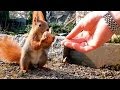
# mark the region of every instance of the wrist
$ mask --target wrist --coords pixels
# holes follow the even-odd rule
[[[113,11],[111,15],[111,11],[108,11],[108,13],[106,13],[103,17],[105,21],[108,25],[110,30],[114,32],[114,33],[118,33],[120,30],[120,24],[116,23],[119,21],[118,16],[117,17],[114,15],[119,15],[117,14],[119,13],[116,14],[115,12],[113,15]],[[119,14],[120,15],[120,12]]]
[[[109,12],[107,11],[100,11],[100,15],[103,16]]]
[[[120,27],[120,11],[110,11],[111,14],[113,18]]]

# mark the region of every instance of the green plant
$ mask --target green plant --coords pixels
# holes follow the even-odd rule
[[[64,28],[67,32],[68,33],[75,27],[75,23],[69,23],[68,25],[64,26]]]
[[[120,35],[113,35],[109,41],[107,42],[110,43],[120,43]]]
[[[32,12],[34,11],[30,11],[29,14],[27,22],[28,24],[32,24]]]
[[[9,20],[9,11],[0,11],[0,19],[4,21]]]
[[[9,11],[0,11],[0,27],[1,25],[0,31],[7,31],[8,27],[7,28],[8,24],[7,24],[10,18],[9,17]]]
[[[22,34],[27,33],[31,30],[31,24],[28,24],[30,25],[26,25],[21,27],[14,28],[14,30],[8,31],[3,32],[10,35]]]
[[[53,33],[55,34],[64,33],[68,33],[74,28],[75,24],[71,23],[65,26],[66,25],[60,24],[60,25],[56,23],[52,23],[48,24],[51,25],[49,26],[53,28]]]

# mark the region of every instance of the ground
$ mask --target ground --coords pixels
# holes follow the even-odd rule
[[[19,65],[11,64],[13,65],[2,63],[4,62],[0,62],[0,79],[120,79],[120,71],[111,70],[105,69],[107,68],[100,69],[96,69],[92,68],[79,65],[72,64],[66,63],[60,62],[62,61],[58,61],[50,60],[52,61],[48,61],[46,65],[45,65],[43,69],[39,69],[37,68],[33,70],[29,70],[28,73],[27,73],[22,76],[18,76],[18,73],[20,69],[19,70]]]
[[[64,60],[62,59],[63,53],[63,46],[61,46],[60,41],[61,41],[65,38],[63,37],[59,37],[61,38],[56,38],[56,39],[54,43],[50,49],[49,48],[49,52],[48,54],[49,60],[46,64],[43,69],[39,69],[37,68],[33,70],[29,70],[28,73],[27,73],[22,76],[18,76],[19,70],[20,70],[19,65],[11,64],[13,65],[4,63],[1,60],[0,62],[0,79],[120,79],[120,68],[118,68],[118,71],[113,70],[109,70],[108,68],[95,69],[93,68],[87,67],[80,65],[78,65],[66,63],[61,62]],[[23,35],[23,37],[20,36],[22,35],[18,35],[13,38],[15,39],[19,42],[21,42],[20,45],[23,46],[25,40]]]

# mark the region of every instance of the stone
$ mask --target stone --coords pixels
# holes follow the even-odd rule
[[[64,57],[67,57],[69,61],[70,62],[76,64],[83,65],[95,68],[99,68],[104,66],[105,65],[115,65],[120,64],[120,44],[109,43],[105,43],[104,45],[100,47],[95,50],[91,51],[87,53],[84,53],[78,52],[74,50],[67,48],[69,50],[65,51],[65,53]]]

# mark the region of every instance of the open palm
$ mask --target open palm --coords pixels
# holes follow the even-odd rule
[[[67,47],[74,49],[80,52],[84,52],[82,53],[88,52],[97,48],[102,45],[110,39],[113,34],[107,25],[107,24],[104,19],[103,17],[102,19],[102,14],[99,14],[102,12],[97,11],[99,12],[92,12],[85,16],[85,18],[80,21],[73,29],[66,37],[65,40],[61,41],[63,42],[61,43]]]

